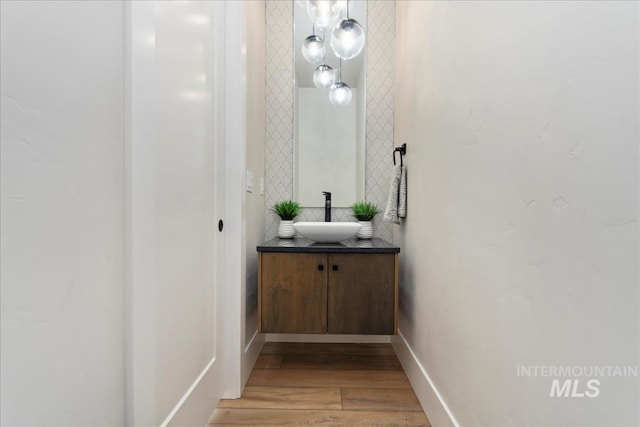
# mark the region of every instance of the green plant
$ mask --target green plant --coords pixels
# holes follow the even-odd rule
[[[272,211],[276,213],[282,220],[292,220],[299,214],[300,210],[300,204],[291,200],[287,200],[274,204]]]
[[[378,207],[374,204],[370,202],[363,201],[359,201],[350,206],[354,217],[360,221],[370,221],[380,212]]]

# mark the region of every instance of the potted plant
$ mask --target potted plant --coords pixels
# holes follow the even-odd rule
[[[373,236],[372,222],[373,218],[380,212],[379,208],[373,203],[364,201],[358,201],[351,206],[353,216],[358,220],[361,225],[361,227],[356,236],[361,239],[369,239]]]
[[[272,209],[281,219],[278,230],[278,237],[290,239],[295,236],[295,230],[293,226],[293,219],[300,213],[300,203],[290,200],[275,203]]]

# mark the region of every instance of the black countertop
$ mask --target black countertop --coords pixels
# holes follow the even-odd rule
[[[256,247],[258,252],[289,252],[312,253],[399,253],[401,248],[381,239],[375,238],[368,240],[348,239],[339,243],[318,243],[304,238],[288,239],[281,239],[276,237]]]

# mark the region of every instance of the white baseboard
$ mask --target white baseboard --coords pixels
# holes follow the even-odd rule
[[[216,408],[218,402],[211,399],[211,395],[212,367],[216,362],[215,356],[208,363],[184,394],[160,426],[165,427],[172,425],[185,425],[185,421],[190,424],[195,423],[200,419],[202,426],[209,420],[212,412]]]
[[[317,334],[264,334],[266,342],[292,342],[315,343],[391,343],[391,336],[383,335],[339,335]]]
[[[254,334],[245,348],[244,351],[242,366],[242,390],[246,384],[256,362],[259,356],[265,341],[264,336],[256,330]]]
[[[393,338],[392,343],[397,356],[432,426],[437,427],[460,427],[451,411],[433,383],[427,372],[420,362],[399,329],[397,336]]]
[[[250,354],[254,352],[255,344],[262,343],[264,342],[264,339],[259,339],[262,338],[257,330],[256,330],[246,346],[244,350],[245,354]],[[262,347],[262,345],[259,346]]]

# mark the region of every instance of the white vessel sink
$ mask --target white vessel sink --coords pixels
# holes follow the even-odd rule
[[[361,226],[359,223],[353,222],[300,222],[292,224],[299,234],[311,240],[324,243],[338,243],[356,234]]]

